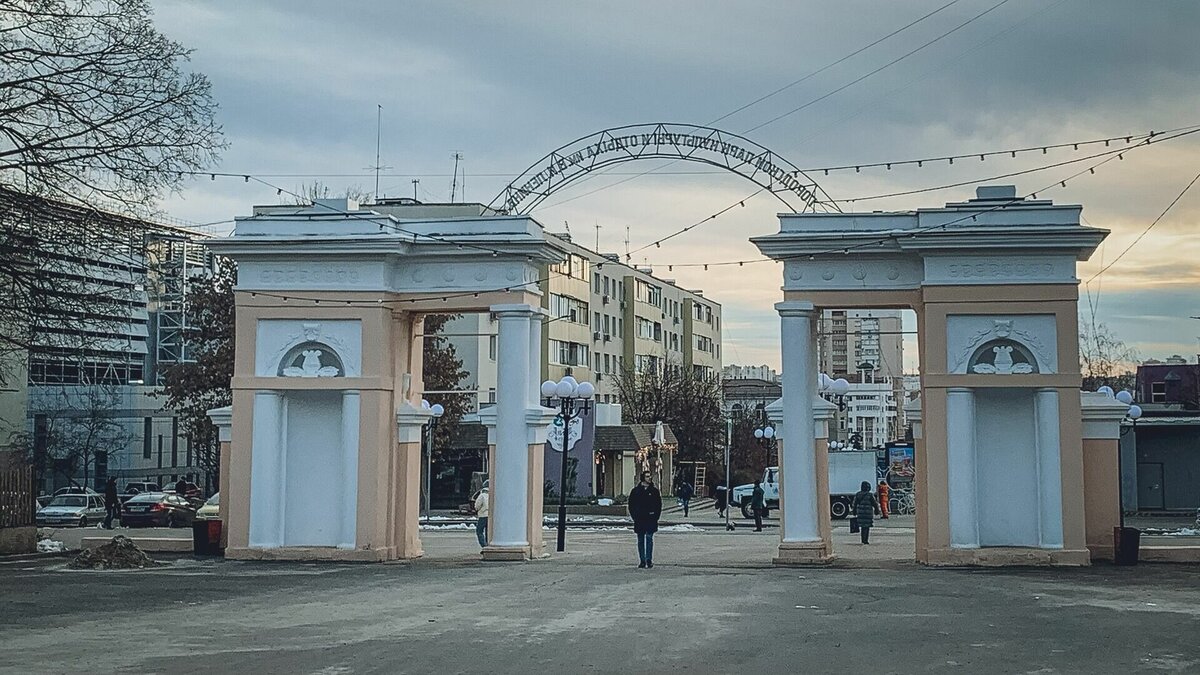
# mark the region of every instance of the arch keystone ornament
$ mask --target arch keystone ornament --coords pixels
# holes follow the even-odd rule
[[[1111,552],[1113,527],[1117,525],[1117,449],[1108,405],[1080,391],[1077,263],[1090,257],[1109,232],[1080,224],[1081,207],[1018,197],[1014,186],[979,187],[976,199],[899,213],[781,213],[778,233],[751,239],[765,255],[784,262],[784,302],[775,305],[781,316],[784,390],[780,413],[785,436],[780,454],[783,522],[777,564],[816,563],[835,555],[827,527],[828,490],[822,483],[821,446],[813,457],[813,394],[815,343],[813,320],[824,309],[912,309],[917,315],[921,383],[920,398],[904,408],[913,417],[916,452],[916,559],[928,565],[1084,565]]]
[[[837,205],[813,180],[797,167],[768,149],[744,137],[718,129],[688,124],[652,123],[609,128],[577,139],[550,152],[525,170],[493,199],[488,207],[505,214],[528,214],[548,197],[590,173],[615,164],[648,159],[668,159],[705,164],[730,171],[758,185],[773,195],[791,211],[840,211]]]

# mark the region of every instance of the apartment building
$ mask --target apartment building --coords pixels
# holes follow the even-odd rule
[[[844,377],[851,380],[856,375],[861,375],[863,364],[872,364],[875,378],[885,377],[899,380],[903,375],[903,342],[901,313],[897,310],[823,310],[819,330],[820,369],[832,378]]]
[[[597,403],[618,403],[618,375],[627,368],[643,371],[670,363],[710,377],[718,377],[721,371],[721,305],[705,297],[702,292],[677,286],[674,280],[659,278],[649,269],[623,264],[617,254],[602,254],[575,243],[568,233],[553,234],[569,252],[564,262],[549,266],[541,280],[542,304],[547,316],[542,333],[543,342],[542,379],[558,379],[568,374],[595,384]],[[469,374],[460,386],[478,393],[477,404],[487,405],[496,401],[496,325],[492,316],[478,314],[461,316],[447,324],[444,332]],[[482,204],[428,204],[406,198],[382,200],[365,208],[402,219],[476,217],[493,213]]]

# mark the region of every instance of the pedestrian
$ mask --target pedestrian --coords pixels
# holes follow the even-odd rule
[[[715,487],[713,496],[714,500],[714,506],[719,517],[724,518],[726,514],[728,499],[728,491],[722,479]]]
[[[889,519],[889,503],[890,487],[885,480],[880,480],[877,490],[878,499],[878,503],[881,519]]]
[[[871,491],[871,485],[869,481],[862,481],[860,490],[855,496],[852,502],[861,537],[861,543],[865,545],[869,544],[869,532],[873,524],[873,515],[879,513],[879,508],[875,497]]]
[[[689,511],[690,500],[694,495],[695,490],[693,486],[685,480],[681,484],[677,493],[677,497],[679,498],[682,508],[684,517],[688,517]]]
[[[638,549],[640,561],[639,568],[653,568],[653,534],[657,531],[662,505],[660,490],[652,483],[652,475],[648,470],[641,473],[641,481],[630,493],[628,501],[628,510],[634,524],[634,530],[637,536]]]
[[[765,508],[765,494],[761,484],[761,479],[755,479],[751,502],[751,508],[754,515],[755,525],[755,532],[762,532],[762,519]]]
[[[175,491],[178,496],[186,498],[187,496],[187,483],[181,476],[175,485]]]
[[[109,477],[105,486],[104,499],[106,514],[104,525],[105,529],[113,529],[112,524],[114,519],[119,519],[121,503],[118,495],[116,477]]]
[[[474,508],[477,514],[476,529],[477,538],[481,549],[487,547],[487,531],[489,515],[489,488],[485,482],[474,502]]]

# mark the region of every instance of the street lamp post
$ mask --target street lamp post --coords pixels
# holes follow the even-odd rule
[[[734,527],[731,521],[730,508],[730,501],[731,489],[730,456],[733,425],[733,421],[732,417],[726,417],[726,441],[724,450],[725,456],[725,479],[724,483],[725,491],[725,525],[727,531],[732,531]]]
[[[563,432],[561,466],[559,486],[559,501],[557,535],[557,551],[562,553],[565,549],[566,511],[566,486],[568,475],[568,462],[571,445],[571,419],[577,414],[584,415],[589,411],[594,393],[594,386],[588,382],[577,382],[572,376],[567,376],[556,382],[549,380],[542,383],[541,390],[544,405],[551,408],[558,407],[563,421]]]
[[[768,425],[763,427],[757,428],[753,432],[756,439],[762,446],[767,448],[768,452],[768,463],[770,463],[771,457],[771,453],[775,452],[776,448],[775,441],[775,429]],[[778,465],[778,459],[776,456],[776,465]]]
[[[426,520],[431,518],[431,485],[433,438],[441,416],[444,414],[444,407],[440,404],[431,404],[426,400],[422,399],[421,404],[423,409],[427,410],[432,414],[425,426],[426,465],[424,493],[424,508]]]

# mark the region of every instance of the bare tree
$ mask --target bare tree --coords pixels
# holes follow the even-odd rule
[[[209,82],[203,75],[182,70],[191,52],[154,30],[149,0],[0,0],[0,185],[36,195],[95,204],[102,198],[139,210],[180,184],[185,174],[211,165],[224,145]]]
[[[1118,391],[1124,389],[1132,390],[1135,386],[1136,372],[1136,364],[1140,361],[1137,352],[1120,340],[1108,326],[1102,323],[1090,323],[1081,319],[1080,324],[1080,355],[1083,390],[1094,391],[1101,386],[1106,385]]]
[[[616,383],[622,405],[622,421],[627,424],[651,424],[661,421],[670,426],[679,443],[678,459],[705,462],[708,467],[723,467],[725,424],[722,408],[723,396],[719,380],[695,371],[676,362],[664,361],[659,367],[638,372],[627,368],[620,375]]]
[[[317,180],[310,183],[305,183],[300,186],[292,197],[293,203],[300,205],[312,204],[316,199],[344,198],[364,203],[372,202],[372,196],[370,192],[356,185],[347,187],[339,192],[334,192],[331,187]]]

